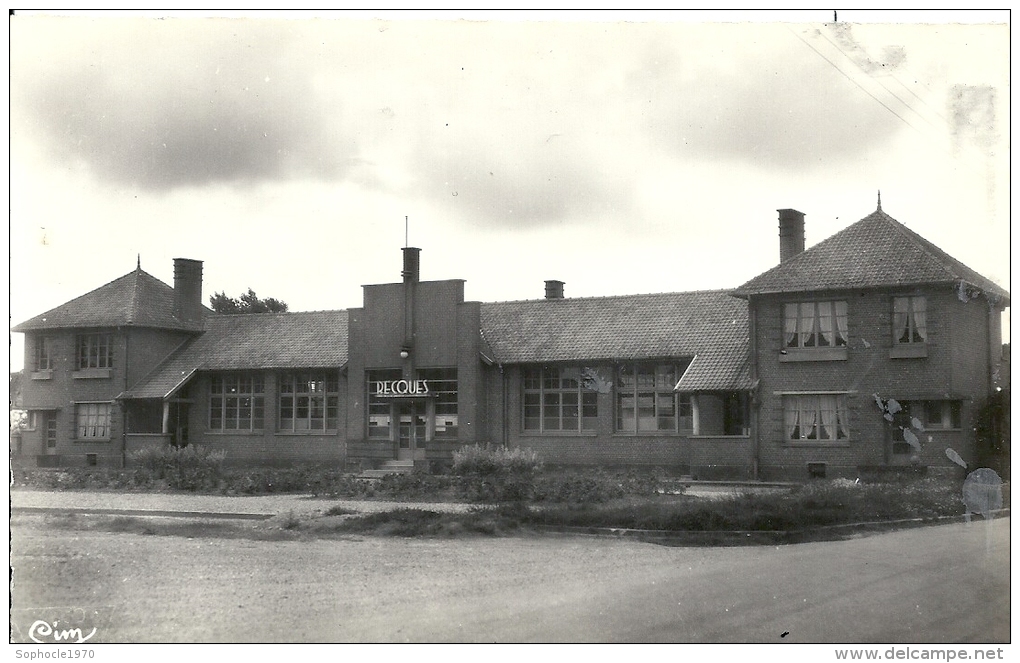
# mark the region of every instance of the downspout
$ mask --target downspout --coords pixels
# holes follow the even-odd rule
[[[122,439],[121,460],[122,462],[121,469],[126,469],[127,442],[128,418],[128,411],[125,400],[121,400],[119,404],[123,414],[122,421]],[[129,346],[130,338],[129,333],[125,331],[124,336],[125,341],[124,346],[125,350],[124,357],[124,367],[123,390],[125,393],[128,389],[129,351]]]
[[[507,415],[508,411],[507,390],[507,377],[502,364],[498,364],[501,376],[501,406],[502,410],[501,419],[501,442],[503,448],[507,448],[509,439],[508,430],[508,422]]]
[[[751,422],[752,458],[752,480],[760,480],[760,412],[761,406],[759,394],[758,368],[757,319],[757,306],[752,305],[752,297],[748,296],[749,319],[749,346],[750,360],[751,398],[752,418]]]

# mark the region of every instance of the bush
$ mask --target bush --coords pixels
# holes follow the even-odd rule
[[[626,492],[622,481],[617,478],[601,472],[588,472],[581,474],[569,474],[559,473],[544,475],[537,479],[533,498],[536,502],[540,501],[558,503],[599,503],[624,496]]]
[[[497,447],[493,448],[474,446],[464,448],[454,452],[453,473],[458,476],[458,488],[461,496],[471,501],[484,502],[510,502],[530,499],[534,491],[535,476],[542,466],[536,453],[531,449]]]
[[[138,468],[149,472],[153,479],[163,479],[170,488],[189,491],[208,490],[216,488],[221,478],[223,461],[226,455],[226,451],[209,451],[197,445],[190,445],[184,448],[158,447],[143,449],[130,453],[128,457]]]

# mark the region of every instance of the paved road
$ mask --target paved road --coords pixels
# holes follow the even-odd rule
[[[11,506],[15,508],[82,509],[118,509],[127,511],[232,513],[255,515],[281,515],[292,512],[298,515],[321,512],[340,503],[356,511],[368,513],[405,507],[444,511],[466,511],[471,505],[454,503],[401,502],[378,500],[345,500],[294,494],[248,495],[228,496],[166,492],[45,491],[41,490],[18,489],[11,491]]]
[[[34,619],[79,619],[98,628],[95,641],[136,642],[846,642],[1003,642],[1009,640],[1009,519],[913,529],[842,541],[772,547],[673,548],[625,540],[571,537],[472,538],[403,540],[373,537],[281,542],[53,530],[34,517],[12,521],[13,625],[21,635]]]

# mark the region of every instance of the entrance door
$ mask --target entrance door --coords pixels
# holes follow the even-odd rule
[[[182,448],[188,446],[188,416],[189,412],[188,403],[182,402],[171,402],[168,420],[168,432],[170,436],[171,445],[178,448]]]
[[[44,411],[42,414],[42,427],[44,431],[44,454],[49,455],[55,455],[57,443],[57,426],[56,413],[52,411]]]
[[[425,402],[413,401],[397,403],[396,408],[398,412],[398,440],[397,459],[402,460],[424,459],[425,455],[426,436],[428,419]]]

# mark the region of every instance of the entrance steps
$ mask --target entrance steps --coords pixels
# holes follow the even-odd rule
[[[384,462],[380,468],[361,471],[360,478],[380,478],[387,475],[394,474],[409,474],[413,472],[414,468],[414,464],[413,460],[392,460]]]

